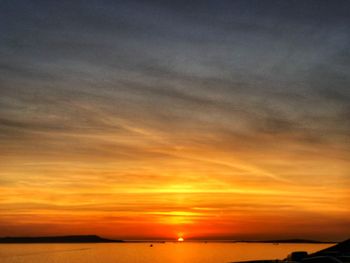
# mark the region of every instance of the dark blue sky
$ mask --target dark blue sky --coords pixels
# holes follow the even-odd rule
[[[292,129],[304,120],[311,137],[321,137],[348,133],[349,126],[345,117],[349,112],[349,29],[349,4],[345,1],[222,1],[218,3],[211,1],[144,1],[1,1],[1,89],[3,121],[17,121],[16,108],[13,116],[7,112],[9,103],[13,106],[14,101],[23,106],[38,103],[50,108],[53,104],[45,105],[46,98],[55,97],[57,101],[84,96],[88,99],[97,95],[103,100],[111,95],[124,103],[137,98],[148,108],[142,112],[155,117],[180,117],[189,110],[196,120],[202,112],[201,107],[212,105],[224,121],[233,118],[251,118],[254,123],[272,131],[287,126]],[[4,123],[0,129],[7,129]]]

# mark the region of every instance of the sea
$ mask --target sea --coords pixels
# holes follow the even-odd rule
[[[323,249],[333,244],[283,244],[261,243],[240,243],[206,242],[179,242],[151,243],[143,242],[141,243],[104,243],[58,244],[0,244],[0,262],[3,263],[185,263],[225,263],[239,261],[266,259],[283,259],[290,253],[294,251],[306,251],[310,253]]]

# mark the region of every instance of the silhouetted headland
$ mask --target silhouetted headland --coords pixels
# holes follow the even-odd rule
[[[57,236],[35,237],[4,237],[0,238],[0,243],[105,243],[124,242],[121,240],[115,240],[102,238],[96,235],[73,235],[69,236]]]

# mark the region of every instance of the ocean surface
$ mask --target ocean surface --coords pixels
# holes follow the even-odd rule
[[[196,242],[188,242],[178,243],[169,242],[165,243],[153,243],[152,248],[149,243],[132,243],[78,244],[0,244],[0,262],[5,263],[109,263],[197,263],[225,263],[235,261],[259,259],[283,259],[288,254],[293,251],[303,251],[314,252],[332,245],[333,244],[279,244],[279,245],[259,243],[220,243],[210,242],[206,243]]]

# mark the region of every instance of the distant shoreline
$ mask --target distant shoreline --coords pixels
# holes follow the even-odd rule
[[[324,244],[337,243],[339,242],[329,241],[322,241],[302,239],[287,239],[283,240],[266,240],[258,241],[260,240],[250,241],[244,241],[246,240],[237,241],[235,242],[246,243],[279,243],[300,244]]]
[[[0,244],[34,244],[41,243],[45,244],[56,243],[164,243],[173,242],[177,243],[177,240],[118,240],[103,238],[96,235],[72,235],[68,236],[54,236],[32,237],[0,237]],[[283,240],[187,240],[187,242],[206,243],[259,243],[282,244],[327,244],[336,243],[338,242],[326,241],[321,241],[302,239],[287,239]]]
[[[33,237],[4,237],[0,238],[0,244],[22,244],[43,243],[116,243],[125,242],[121,240],[115,240],[102,238],[96,235],[72,235],[70,236],[55,236]]]

